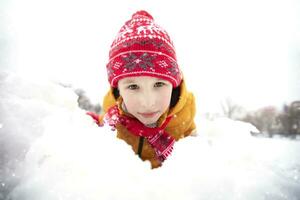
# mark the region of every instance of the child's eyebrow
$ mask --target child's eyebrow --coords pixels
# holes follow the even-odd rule
[[[168,81],[164,79],[157,79],[156,82],[161,82],[168,83]]]
[[[125,80],[124,83],[127,84],[134,83],[136,82],[132,79],[127,79],[129,80]]]

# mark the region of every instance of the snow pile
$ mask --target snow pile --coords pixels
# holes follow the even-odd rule
[[[45,134],[35,142],[32,146],[26,157],[25,163],[26,169],[22,184],[18,187],[12,195],[13,199],[97,199],[100,197],[107,200],[112,193],[112,189],[119,185],[121,194],[128,191],[125,186],[127,181],[135,176],[142,177],[146,170],[150,171],[150,165],[139,161],[132,153],[130,148],[120,140],[116,139],[114,133],[110,130],[100,129],[84,114],[80,112],[78,113],[61,113],[53,115],[45,120]],[[125,166],[123,170],[121,166]]]
[[[212,121],[203,119],[201,119],[202,125],[199,129],[199,133],[205,135],[209,138],[222,139],[226,140],[227,138],[229,139],[236,138],[243,139],[247,139],[251,136],[250,131],[257,132],[259,132],[256,127],[248,123],[247,123],[240,121],[235,121],[227,118],[223,118],[221,117]]]
[[[18,167],[24,158],[33,141],[38,137],[41,136],[45,129],[43,122],[44,118],[59,110],[73,110],[77,108],[77,104],[74,98],[76,95],[64,88],[58,86],[52,83],[40,80],[31,80],[6,72],[0,72],[0,154],[0,199],[15,186],[18,182],[22,173],[19,171]]]
[[[18,77],[6,74],[0,74],[1,80],[1,121],[1,143],[6,144],[5,153],[17,149],[27,149],[24,153],[25,159],[20,158],[13,165],[19,175],[16,187],[10,193],[6,199],[13,200],[58,200],[79,199],[83,200],[114,199],[230,199],[297,199],[300,194],[300,160],[297,155],[300,149],[300,143],[295,141],[256,138],[250,137],[250,131],[255,129],[246,123],[232,121],[227,119],[220,119],[211,122],[203,121],[197,123],[199,128],[197,136],[189,137],[182,140],[175,144],[173,153],[160,169],[150,170],[150,163],[141,161],[126,143],[115,138],[115,132],[111,131],[109,127],[97,127],[85,112],[76,107],[76,96],[69,90],[60,86],[48,83],[40,83],[36,84]],[[5,179],[0,180],[6,183],[13,178],[8,174],[4,174]],[[14,159],[13,155],[9,154],[5,164]]]

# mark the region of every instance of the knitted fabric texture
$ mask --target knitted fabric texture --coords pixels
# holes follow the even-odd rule
[[[107,65],[108,80],[112,87],[117,87],[118,80],[126,77],[137,76],[150,76],[164,79],[170,81],[175,88],[181,83],[182,77],[177,62],[175,49],[171,40],[167,32],[161,27],[155,23],[153,17],[145,11],[138,11],[132,15],[131,19],[124,24],[117,35],[111,46],[109,54],[109,61]]]

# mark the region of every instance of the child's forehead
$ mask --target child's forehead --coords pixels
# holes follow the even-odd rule
[[[119,83],[125,83],[123,84],[131,83],[144,82],[153,81],[151,82],[160,81],[167,81],[164,79],[155,77],[147,76],[132,76],[134,77],[129,77],[123,78],[119,80]]]

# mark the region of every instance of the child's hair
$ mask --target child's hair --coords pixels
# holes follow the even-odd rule
[[[173,88],[171,96],[170,107],[170,108],[174,107],[177,103],[179,99],[180,93],[180,86],[179,86],[175,88]],[[113,88],[113,94],[116,100],[117,99],[118,99],[120,95],[118,88]]]

